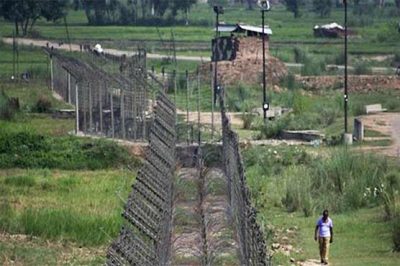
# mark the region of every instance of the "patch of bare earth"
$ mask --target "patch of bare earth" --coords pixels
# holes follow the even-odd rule
[[[375,151],[381,154],[393,157],[400,157],[400,113],[379,113],[363,116],[361,118],[365,129],[376,131],[382,134],[387,136],[392,139],[392,144],[389,146],[363,147],[359,148],[368,151]],[[376,138],[368,138],[369,141],[374,140],[379,140],[383,137],[378,137]]]

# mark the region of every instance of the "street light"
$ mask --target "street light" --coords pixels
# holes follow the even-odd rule
[[[266,89],[266,65],[265,60],[266,62],[265,53],[265,13],[266,11],[270,11],[270,4],[268,0],[259,0],[258,3],[261,9],[262,17],[262,40],[263,60],[263,109],[264,121],[266,124],[267,120],[267,112],[269,109],[269,104],[267,100]]]

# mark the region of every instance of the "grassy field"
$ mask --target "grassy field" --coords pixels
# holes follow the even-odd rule
[[[124,168],[130,162],[135,170],[140,163],[125,150],[110,142],[76,138],[68,135],[75,127],[72,119],[53,119],[49,113],[37,113],[37,102],[43,98],[49,101],[52,109],[71,107],[61,101],[54,99],[45,81],[49,76],[48,60],[40,49],[28,46],[20,47],[19,72],[26,71],[33,73],[34,81],[16,83],[8,82],[13,70],[12,46],[0,44],[0,88],[7,96],[19,98],[21,109],[11,120],[0,120],[0,264],[35,265],[98,265],[104,263],[106,249],[122,225],[121,211],[136,174]],[[335,224],[335,240],[331,250],[332,265],[400,265],[400,254],[392,252],[392,221],[388,217],[384,199],[372,195],[364,196],[367,188],[390,187],[390,173],[398,179],[398,163],[378,156],[354,154],[350,151],[328,147],[280,147],[253,147],[243,153],[248,181],[261,225],[266,230],[269,242],[293,247],[289,257],[277,251],[273,258],[275,265],[290,265],[290,256],[299,261],[319,258],[313,236],[315,222],[323,207],[329,207]],[[162,27],[122,26],[88,26],[83,11],[70,11],[68,19],[72,42],[104,42],[106,47],[132,49],[145,42],[150,52],[168,52],[159,39],[169,40],[173,29],[179,50],[177,54],[209,56],[214,14],[207,5],[196,5],[189,16],[190,26]],[[319,129],[331,139],[343,134],[343,93],[340,89],[314,93],[302,90],[297,83],[290,88],[279,93],[268,91],[272,105],[293,108],[293,113],[264,127],[262,119],[251,117],[249,129],[236,128],[242,138],[255,138],[276,137],[284,129]],[[271,54],[287,62],[295,62],[294,47],[299,48],[316,62],[335,63],[342,51],[343,40],[313,38],[312,31],[313,25],[336,21],[342,23],[343,17],[342,10],[335,9],[329,18],[321,18],[308,10],[303,10],[303,17],[296,19],[280,5],[267,14],[267,21],[274,33],[271,39]],[[350,62],[354,63],[371,55],[385,55],[397,52],[399,39],[388,37],[388,24],[393,18],[382,14],[369,18],[364,28],[360,23],[363,18],[351,15],[350,24],[358,36],[350,38]],[[363,105],[379,103],[390,111],[400,112],[400,92],[387,90],[377,92],[350,94],[349,121],[363,113]],[[167,92],[181,110],[197,111],[197,79],[191,78],[187,92],[184,70],[194,71],[199,65],[195,62],[180,61],[177,68],[180,73],[176,98],[171,85]],[[236,85],[225,89],[228,112],[248,112],[261,105],[261,86]],[[260,11],[236,8],[228,8],[221,19],[228,23],[244,22],[255,25],[260,25]],[[67,41],[63,23],[37,22],[35,37]],[[209,81],[203,79],[200,88],[200,110],[211,111],[211,92]],[[159,60],[148,60],[148,68],[154,67],[158,73],[163,67],[168,71],[175,69],[175,65]],[[0,36],[10,36],[14,27],[10,23],[0,20]],[[370,65],[388,67],[392,60],[387,59]],[[365,136],[382,136],[379,132],[367,131]],[[387,145],[392,142],[383,140],[369,145]],[[290,87],[282,82],[281,87]]]
[[[334,265],[398,265],[400,261],[400,254],[392,252],[394,246],[392,240],[393,221],[389,220],[381,197],[385,192],[370,194],[366,192],[370,186],[373,190],[378,186],[386,192],[386,181],[390,179],[390,173],[398,173],[399,169],[398,161],[388,160],[379,155],[357,154],[345,149],[288,147],[255,147],[244,151],[243,156],[246,166],[247,180],[251,190],[254,203],[258,210],[259,220],[267,233],[270,243],[280,243],[281,249],[275,250],[274,263],[280,265],[291,265],[290,258],[300,261],[312,259],[318,260],[318,253],[317,244],[313,241],[315,223],[323,209],[328,208],[334,223],[335,236],[331,252],[331,260]],[[290,255],[284,255],[284,250],[290,250]],[[393,190],[399,189],[397,185]],[[400,178],[397,174],[396,181]]]
[[[5,169],[0,171],[1,196],[0,201],[0,231],[9,234],[23,234],[29,237],[24,241],[8,241],[0,232],[0,265],[12,259],[16,264],[31,265],[62,263],[82,263],[86,265],[93,260],[101,264],[104,260],[104,247],[109,244],[116,235],[122,223],[121,212],[123,205],[123,201],[127,196],[135,176],[132,172],[117,169],[90,171],[70,171],[43,169],[24,170],[20,169]],[[84,247],[79,255],[79,248]]]
[[[368,208],[357,211],[341,214],[331,213],[331,217],[334,222],[334,242],[331,246],[330,253],[330,261],[332,265],[343,266],[351,265],[357,266],[371,265],[398,265],[400,262],[400,255],[392,252],[391,231],[391,225],[383,219],[382,208]],[[305,217],[299,213],[286,213],[277,208],[271,208],[270,210],[260,213],[261,219],[276,231],[273,243],[285,243],[293,246],[293,252],[291,252],[290,257],[277,252],[274,257],[274,263],[281,265],[291,265],[290,260],[292,256],[296,261],[319,260],[318,245],[313,239],[315,226],[318,215],[311,217]],[[295,250],[302,250],[297,254]]]
[[[208,5],[196,5],[189,14],[190,26],[160,27],[126,26],[87,26],[87,21],[83,11],[70,11],[68,17],[70,37],[74,41],[97,40],[111,40],[116,43],[124,41],[132,41],[136,40],[149,41],[171,40],[171,30],[174,31],[175,40],[179,42],[199,43],[208,46],[213,35],[212,27],[214,18],[214,14]],[[329,17],[321,18],[310,10],[303,10],[302,18],[294,18],[283,6],[274,6],[272,11],[267,14],[267,22],[274,31],[271,42],[272,50],[281,53],[290,51],[294,45],[302,45],[315,54],[333,54],[342,49],[342,40],[314,38],[312,28],[317,24],[322,24],[334,21],[341,23],[343,19],[343,11],[335,8]],[[350,24],[353,30],[357,33],[357,37],[350,39],[349,52],[356,54],[388,54],[397,52],[396,45],[398,40],[394,39],[387,33],[389,37],[383,41],[380,36],[388,31],[388,24],[396,19],[381,13],[368,19],[365,27],[360,26],[365,17],[350,16]],[[261,22],[260,11],[256,9],[252,10],[237,7],[227,8],[225,14],[221,16],[221,21],[228,23],[243,22],[258,26]],[[50,23],[39,20],[35,29],[40,37],[48,39],[66,40],[66,31],[63,23]],[[7,36],[12,35],[13,25],[4,21],[0,21],[1,26],[0,35]],[[194,48],[191,53],[195,53]]]
[[[74,137],[69,135],[74,128],[74,119],[53,119],[49,113],[36,113],[35,104],[40,97],[47,97],[53,109],[69,107],[64,103],[55,99],[46,85],[37,81],[30,83],[1,82],[0,88],[7,96],[19,98],[21,110],[10,120],[0,120],[0,264],[39,265],[71,264],[76,265],[101,265],[105,259],[105,249],[117,235],[123,222],[120,214],[136,175],[136,170],[140,163],[138,159],[130,155],[127,150],[110,141]],[[127,170],[127,165],[134,170]]]

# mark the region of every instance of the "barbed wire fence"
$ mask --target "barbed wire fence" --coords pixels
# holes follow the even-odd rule
[[[221,129],[219,121],[217,118],[218,114],[214,102],[211,84],[213,72],[200,69],[189,71],[166,70],[162,67],[157,73],[152,66],[150,73],[158,78],[163,84],[166,92],[177,108],[177,142],[191,144],[192,143],[216,141],[221,140]]]
[[[157,83],[152,85],[148,82],[145,63],[145,52],[141,52],[130,58],[118,58],[107,55],[101,56],[89,55],[86,61],[78,60],[73,57],[66,56],[52,49],[44,49],[50,56],[51,81],[50,88],[75,107],[76,131],[91,135],[97,135],[115,138],[134,140],[144,140],[148,139],[149,129],[153,119],[152,112],[153,103],[148,102],[148,90],[162,90]]]
[[[133,140],[150,141],[145,163],[138,173],[136,181],[125,205],[123,216],[126,222],[118,237],[107,250],[107,265],[168,265],[170,259],[173,194],[173,176],[176,165],[175,147],[178,141],[190,144],[194,142],[202,143],[207,138],[202,138],[208,131],[201,128],[200,117],[200,93],[201,83],[211,84],[210,79],[202,77],[198,70],[193,73],[163,72],[159,74],[146,71],[146,54],[139,52],[130,58],[107,55],[100,56],[88,53],[83,56],[85,61],[61,54],[51,49],[45,49],[51,58],[50,63],[51,75],[51,89],[56,92],[68,102],[75,106],[76,132],[82,131],[86,134]],[[239,256],[241,265],[270,265],[263,233],[256,220],[256,210],[252,207],[249,189],[247,188],[237,135],[231,128],[225,110],[224,99],[220,97],[222,125],[222,144],[223,165],[228,185],[228,194],[239,245]],[[176,106],[184,106],[183,110],[177,110]],[[218,130],[212,129],[210,134],[215,134]],[[211,106],[214,99],[210,97],[209,102]],[[193,119],[193,113],[197,115],[197,119]]]
[[[224,172],[228,180],[228,195],[232,212],[233,219],[235,224],[239,243],[241,265],[271,265],[271,259],[266,255],[267,248],[263,232],[257,222],[257,214],[256,210],[252,205],[250,191],[247,186],[243,161],[241,156],[238,135],[231,129],[229,120],[226,114],[223,96],[223,90],[220,94],[219,99],[221,109],[222,127],[222,148]]]
[[[147,153],[146,160],[138,173],[137,180],[129,197],[123,213],[126,223],[119,236],[108,249],[107,259],[107,265],[167,265],[170,258],[170,245],[172,221],[172,200],[173,174],[175,170],[175,141],[176,137],[174,125],[175,125],[175,107],[165,94],[160,91],[157,98],[157,104],[155,108],[155,117],[150,134],[150,146]]]

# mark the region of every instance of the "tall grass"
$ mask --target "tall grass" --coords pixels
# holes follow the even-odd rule
[[[75,213],[71,210],[47,208],[41,209],[25,209],[16,219],[17,224],[19,224],[18,231],[25,233],[23,234],[38,236],[47,239],[57,240],[58,239],[72,240],[83,245],[97,245],[102,244],[110,240],[117,235],[122,223],[121,219],[116,219],[112,216],[107,217],[101,216],[86,215],[81,213]]]
[[[248,171],[248,180],[257,203],[261,191],[270,201],[273,206],[279,205],[291,212],[296,211],[302,211],[307,216],[323,209],[329,209],[336,213],[354,210],[371,206],[377,206],[383,203],[379,192],[389,181],[391,176],[387,174],[391,168],[387,160],[381,157],[365,154],[357,154],[345,149],[335,149],[322,156],[310,156],[303,150],[297,148],[277,149],[270,152],[271,148],[255,148],[245,152],[245,160]],[[260,183],[260,178],[265,183]],[[268,193],[272,193],[269,199]]]
[[[130,172],[118,170],[86,171],[38,170],[15,170],[10,169],[0,171],[0,231],[12,234],[24,234],[39,237],[46,240],[65,241],[70,241],[83,246],[96,246],[108,244],[118,233],[123,221],[121,214],[123,202],[119,198],[126,198],[130,191],[130,187],[134,179],[134,175]]]

